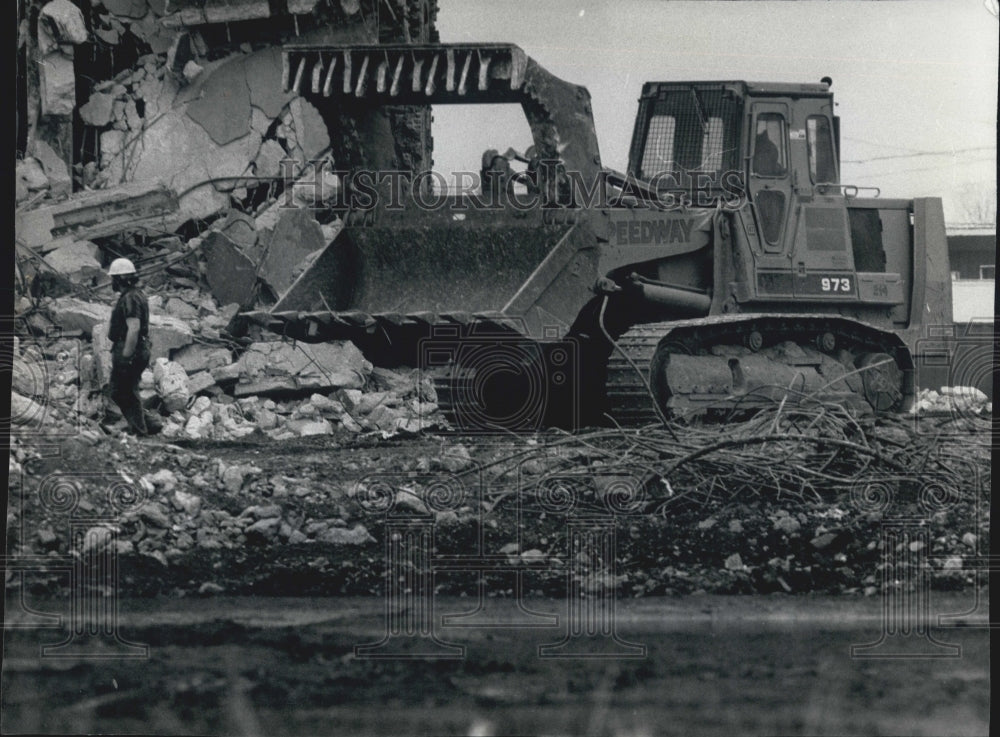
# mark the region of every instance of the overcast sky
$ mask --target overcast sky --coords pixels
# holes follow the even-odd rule
[[[590,89],[603,164],[624,171],[639,92],[644,81],[739,79],[751,81],[815,82],[830,75],[842,127],[842,182],[881,187],[883,197],[942,196],[949,222],[967,220],[961,201],[995,193],[998,50],[1000,35],[994,0],[798,1],[694,2],[652,0],[439,0],[438,25],[443,42],[506,41],[516,43],[553,73]],[[525,149],[532,141],[519,109],[502,110],[438,105],[435,109],[435,168],[443,172],[479,167],[479,155],[488,147]]]

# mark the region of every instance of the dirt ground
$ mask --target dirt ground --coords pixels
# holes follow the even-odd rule
[[[851,646],[878,641],[882,629],[878,601],[854,597],[702,596],[624,601],[617,609],[616,630],[620,639],[646,648],[639,658],[569,659],[539,658],[538,645],[560,640],[559,628],[435,628],[439,637],[466,648],[462,659],[357,659],[354,647],[382,638],[382,602],[373,598],[134,600],[123,602],[120,635],[149,647],[148,658],[137,660],[61,660],[37,657],[39,643],[54,640],[54,632],[7,631],[3,725],[4,733],[117,733],[243,735],[419,735],[464,734],[643,735],[666,734],[715,735],[986,735],[989,723],[989,658],[986,629],[937,629],[933,634],[943,643],[962,647],[958,658],[866,659],[851,657]],[[966,610],[969,597],[947,594],[934,601],[936,612]],[[438,613],[469,611],[470,601],[446,597],[438,602]],[[912,637],[906,648],[932,655],[939,648]],[[540,599],[532,605],[542,612],[560,613],[560,602]],[[518,612],[509,602],[499,610],[510,621]],[[966,623],[984,623],[982,612]]]
[[[945,440],[987,471],[976,486],[914,521],[915,503],[899,485],[899,508],[859,514],[849,488],[819,498],[765,490],[692,498],[664,508],[661,501],[615,519],[588,516],[586,503],[569,515],[517,492],[554,471],[600,478],[596,440],[551,432],[508,438],[437,436],[384,440],[370,436],[228,443],[72,439],[57,448],[24,447],[8,514],[9,548],[26,556],[22,572],[8,571],[2,726],[5,733],[296,734],[540,734],[979,735],[989,731],[989,661],[985,580],[975,569],[989,549],[989,447],[982,437]],[[481,585],[483,607],[501,624],[519,623],[518,594],[548,627],[456,627],[451,615],[474,611]],[[416,633],[385,659],[358,658],[354,647],[379,642],[390,627]],[[373,474],[415,494],[390,512],[379,506]],[[156,478],[123,507],[109,492],[109,478]],[[852,657],[851,646],[877,641],[884,632],[903,632],[889,643],[890,658]],[[570,653],[616,657],[539,658],[539,646],[556,643],[577,627]],[[88,649],[43,657],[40,647],[62,641],[74,627]],[[463,495],[433,507],[433,481],[462,479]],[[68,474],[76,481],[64,504],[46,484]],[[440,651],[461,658],[428,660],[424,647],[440,639]],[[927,616],[898,614],[899,608],[927,602]],[[117,579],[94,577],[103,561],[116,565]],[[39,613],[59,616],[58,626],[38,629]],[[624,644],[586,635],[611,628]],[[415,525],[431,534],[398,542]],[[112,632],[147,651],[116,645]],[[938,623],[937,614],[964,615]],[[892,525],[909,518],[909,532]],[[197,514],[186,507],[197,496]]]

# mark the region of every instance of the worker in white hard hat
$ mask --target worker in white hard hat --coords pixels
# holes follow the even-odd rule
[[[119,407],[131,430],[138,435],[146,435],[159,430],[158,423],[152,418],[147,421],[138,392],[138,387],[143,370],[148,366],[150,355],[150,344],[148,336],[149,315],[148,300],[138,287],[138,276],[134,265],[128,258],[117,258],[110,264],[108,273],[112,280],[112,288],[121,293],[111,315],[108,337],[112,344],[112,367],[109,390],[111,397]]]

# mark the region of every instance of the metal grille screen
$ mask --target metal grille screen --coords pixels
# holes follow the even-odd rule
[[[639,176],[646,179],[663,172],[676,173],[698,171],[720,176],[725,170],[739,170],[738,143],[739,101],[721,88],[688,89],[666,92],[653,105],[647,128]]]

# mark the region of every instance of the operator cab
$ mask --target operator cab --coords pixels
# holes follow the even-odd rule
[[[660,207],[721,207],[730,212],[737,243],[745,246],[746,256],[739,265],[746,273],[735,282],[736,302],[784,302],[791,298],[815,302],[867,302],[894,305],[903,301],[899,274],[887,274],[877,211],[851,205],[858,188],[839,183],[839,121],[835,114],[829,77],[818,84],[723,82],[649,82],[643,87],[630,150],[628,174],[648,184]]]

